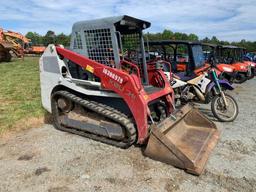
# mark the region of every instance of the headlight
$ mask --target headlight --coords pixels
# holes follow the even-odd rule
[[[227,72],[233,72],[233,69],[227,67],[223,67],[223,70]]]

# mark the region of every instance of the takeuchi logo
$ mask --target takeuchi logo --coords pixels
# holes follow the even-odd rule
[[[109,69],[104,68],[103,71],[104,74],[108,76],[112,79],[116,81],[121,84],[123,83],[123,78],[116,74],[108,70]]]

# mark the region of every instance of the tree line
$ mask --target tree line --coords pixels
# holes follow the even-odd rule
[[[28,32],[25,36],[30,39],[32,44],[35,45],[42,45],[47,46],[49,44],[61,44],[65,46],[65,47],[69,47],[70,43],[71,35],[67,35],[63,33],[58,34],[56,35],[54,31],[49,30],[45,35],[41,35],[35,32]]]
[[[248,41],[244,39],[238,42],[231,42],[219,40],[216,36],[214,36],[210,38],[206,37],[202,39],[200,39],[197,35],[192,33],[190,34],[183,33],[179,32],[173,32],[170,30],[166,29],[162,31],[164,32],[153,33],[149,33],[145,34],[145,39],[152,40],[179,40],[198,41],[208,43],[226,45],[233,45],[246,48],[249,51],[256,51],[256,41],[252,42],[253,41]],[[58,34],[56,35],[54,31],[49,30],[45,35],[41,35],[35,32],[28,32],[26,35],[27,38],[31,39],[32,44],[35,45],[42,45],[46,46],[51,43],[64,45],[65,47],[69,47],[70,43],[71,35],[67,35],[63,33]]]

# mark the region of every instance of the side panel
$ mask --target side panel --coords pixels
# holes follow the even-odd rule
[[[208,85],[211,81],[211,80],[205,77],[196,85],[199,86],[203,93],[205,93]]]
[[[187,83],[178,79],[174,78],[173,77],[173,82],[172,80],[171,85],[173,89],[187,85]]]
[[[224,87],[229,90],[233,90],[234,88],[230,83],[225,80],[219,80],[219,83],[221,87]],[[210,92],[215,85],[214,81],[213,83],[212,81],[207,87],[207,92]]]
[[[211,81],[210,79],[209,81],[209,79],[204,76],[206,75],[201,75],[187,82],[189,84],[195,85],[199,87],[202,92],[205,93],[206,91],[206,89],[208,85]]]
[[[42,106],[49,112],[51,113],[51,94],[54,87],[58,85],[58,81],[60,77],[60,70],[59,66],[57,62],[57,57],[54,57],[49,48],[49,46],[45,51],[43,55],[41,57],[39,61],[40,69],[40,78],[41,96]]]
[[[62,59],[61,61],[57,55],[56,50],[53,45],[49,45],[46,49],[44,53],[41,57],[39,61],[40,69],[40,77],[41,95],[41,99],[43,107],[49,112],[51,113],[51,96],[52,92],[57,86],[61,86],[78,91],[86,95],[92,95],[106,97],[119,97],[118,95],[112,92],[103,91],[99,90],[85,89],[84,87],[80,86],[74,82],[72,80],[71,76],[69,77],[63,78],[63,77],[60,71],[62,67],[66,67],[66,65]]]

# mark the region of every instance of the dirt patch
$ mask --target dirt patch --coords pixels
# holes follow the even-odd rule
[[[71,192],[71,191],[68,187],[64,186],[60,186],[62,187],[53,187],[48,189],[48,192]]]
[[[94,186],[94,188],[95,192],[99,192],[102,191],[102,187],[100,186]]]
[[[135,155],[137,154],[132,154],[129,156],[131,161],[132,165],[139,168],[140,170],[145,171],[149,170],[151,167],[150,163],[148,162],[147,161],[144,157],[143,159],[143,154],[141,151],[141,156]]]
[[[33,117],[28,119],[23,119],[19,121],[13,126],[13,130],[18,131],[33,127],[40,127],[44,122],[44,117],[38,117],[40,118]]]
[[[105,180],[111,184],[126,185],[126,181],[124,179],[116,178],[106,178]]]
[[[206,171],[205,176],[203,179],[204,180],[208,183],[208,182],[210,183],[219,185],[221,188],[225,188],[228,191],[233,191],[242,192],[240,191],[247,192],[251,192],[256,190],[256,178],[254,179],[249,179],[245,177],[240,178],[236,178],[232,177],[222,174],[216,174],[209,171]]]
[[[20,101],[12,100],[4,99],[0,99],[1,106],[2,105],[8,105],[17,103]]]
[[[224,157],[225,159],[235,161],[239,161],[243,159],[244,158],[244,154],[243,156],[242,154],[231,151],[220,151],[222,152],[218,152],[215,154],[221,156],[219,157]]]
[[[247,146],[244,144],[239,140],[232,140],[230,141],[225,141],[222,143],[223,147],[225,147],[231,150],[231,151],[236,153],[247,154],[251,153],[251,151],[248,146]]]
[[[34,156],[34,154],[27,154],[20,156],[18,159],[18,160],[23,161],[27,161],[31,160]]]
[[[11,138],[10,137],[18,132],[20,132],[30,128],[36,128],[40,127],[46,123],[48,124],[52,124],[52,118],[50,114],[48,113],[46,113],[45,116],[41,117],[34,117],[23,119],[20,120],[13,125],[8,131],[3,131],[5,132],[1,133],[0,138],[5,139]]]
[[[36,168],[35,175],[38,176],[42,174],[42,173],[52,171],[46,167],[42,167],[37,169]]]
[[[0,147],[4,147],[7,143],[2,143],[1,145],[0,143]]]
[[[233,92],[237,94],[242,93],[240,92],[244,91],[244,87],[243,89],[242,85],[236,85],[236,86]]]
[[[180,184],[183,179],[184,181],[184,178],[181,174],[176,176],[172,179],[167,179],[166,182],[165,187],[164,187],[167,192],[175,192],[180,190]]]

